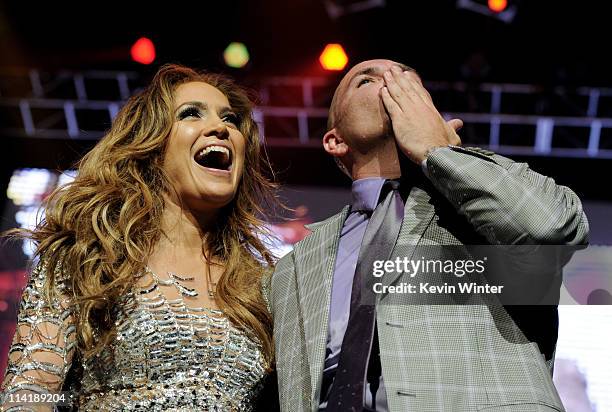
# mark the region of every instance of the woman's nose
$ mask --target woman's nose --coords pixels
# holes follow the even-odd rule
[[[215,136],[220,139],[226,139],[229,137],[229,133],[227,125],[223,121],[222,119],[217,119],[213,125],[208,128],[207,135],[210,136]]]

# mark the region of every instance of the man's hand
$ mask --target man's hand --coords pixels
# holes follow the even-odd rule
[[[384,73],[385,86],[381,90],[383,103],[391,119],[394,134],[399,147],[406,156],[419,165],[426,157],[429,151],[434,148],[451,145],[460,145],[461,141],[456,132],[464,123],[459,119],[453,119],[447,122],[442,117],[434,105],[430,95],[422,85],[416,73],[408,71],[404,72],[396,67]]]

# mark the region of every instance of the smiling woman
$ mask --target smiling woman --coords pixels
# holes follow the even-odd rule
[[[148,87],[128,101],[114,121],[110,132],[79,162],[77,179],[52,193],[45,202],[45,219],[32,231],[11,231],[11,235],[31,237],[37,244],[37,260],[21,300],[17,328],[11,348],[0,403],[3,407],[22,405],[43,409],[51,404],[31,403],[34,394],[63,392],[74,408],[85,410],[122,408],[224,410],[252,410],[274,363],[270,315],[260,289],[252,286],[273,266],[273,257],[260,239],[267,235],[261,218],[274,198],[274,185],[265,178],[260,168],[258,128],[252,117],[252,105],[246,93],[227,78],[216,74],[203,74],[181,66],[171,65],[162,67]]]
[[[240,130],[241,118],[232,108],[227,97],[217,88],[205,82],[188,82],[177,87],[175,94],[175,118],[170,134],[164,167],[178,193],[178,198],[189,202],[190,207],[197,209],[216,209],[228,203],[234,196],[243,173],[246,139]]]

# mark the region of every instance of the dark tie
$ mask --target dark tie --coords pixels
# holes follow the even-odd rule
[[[388,180],[383,184],[380,199],[384,199],[375,209],[367,225],[359,254],[352,286],[349,320],[343,340],[336,374],[327,403],[327,411],[345,411],[360,412],[364,410],[364,388],[367,370],[371,369],[369,375],[377,375],[371,370],[377,370],[378,375],[371,380],[377,387],[380,374],[380,364],[375,324],[376,312],[375,306],[376,298],[373,288],[375,279],[372,275],[374,260],[388,260],[397,240],[403,217],[404,205],[399,193],[399,181]],[[371,352],[376,358],[369,362]]]

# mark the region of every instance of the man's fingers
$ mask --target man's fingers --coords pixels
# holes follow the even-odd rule
[[[412,99],[417,99],[420,97],[416,89],[411,83],[411,79],[406,75],[409,72],[403,72],[397,67],[393,67],[390,71],[391,77],[400,87],[403,93]]]
[[[414,94],[419,97],[431,108],[437,111],[430,94],[424,87],[421,80],[415,72],[411,71],[404,71],[401,76],[405,81]]]
[[[408,107],[411,105],[410,101],[411,97],[401,86],[397,81],[397,80],[391,72],[392,71],[386,71],[383,76],[386,86],[390,95],[395,101],[399,105]]]
[[[463,122],[461,119],[452,119],[448,121],[447,122],[447,123],[455,132],[461,129],[462,128],[464,123]]]
[[[394,99],[391,95],[387,87],[386,86],[381,88],[381,95],[383,103],[386,109],[389,113],[389,115],[393,117],[398,114],[402,111],[400,106]]]
[[[458,119],[452,119],[452,120],[446,123],[447,131],[447,135],[448,143],[454,145],[458,146],[461,145],[461,139],[457,133],[458,128],[454,128],[458,126],[460,122],[462,125],[462,121]]]
[[[446,122],[447,126],[449,129],[448,136],[450,144],[457,145],[461,145],[461,140],[457,132],[459,130],[463,127],[463,121],[460,119],[452,119]]]
[[[432,97],[428,90],[421,84],[420,87],[422,90],[425,101],[433,108],[437,110],[435,107]]]

